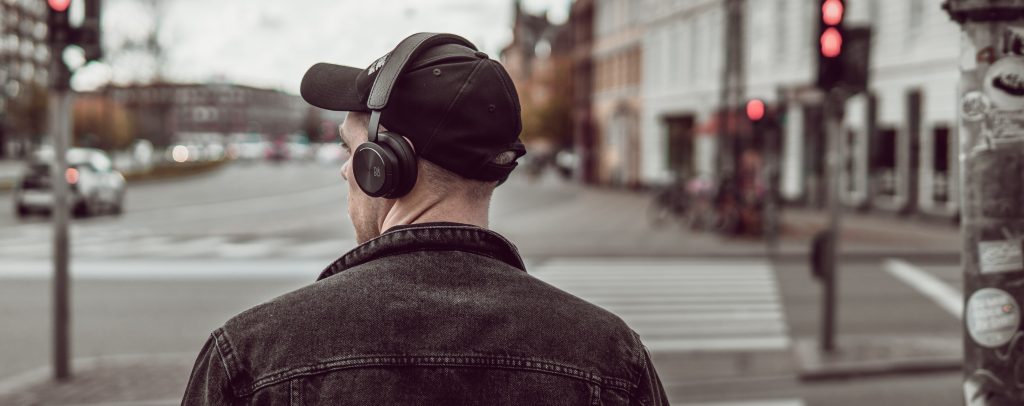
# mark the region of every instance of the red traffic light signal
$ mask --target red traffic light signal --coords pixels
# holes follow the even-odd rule
[[[833,26],[841,23],[843,18],[844,11],[844,6],[841,0],[825,0],[822,6],[822,20],[825,24]]]
[[[760,120],[764,117],[766,108],[765,104],[762,100],[758,99],[752,99],[747,102],[746,107],[746,112],[748,119],[755,122]]]
[[[47,0],[49,7],[53,10],[57,12],[63,12],[67,10],[70,5],[71,0]]]
[[[839,56],[842,49],[843,38],[839,31],[834,27],[830,27],[820,36],[821,54],[826,57],[831,58]]]

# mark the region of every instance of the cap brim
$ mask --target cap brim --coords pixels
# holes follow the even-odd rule
[[[363,69],[325,63],[318,63],[307,70],[301,82],[300,93],[302,97],[307,103],[324,109],[336,111],[368,111],[365,101],[361,100],[357,87],[357,78]]]

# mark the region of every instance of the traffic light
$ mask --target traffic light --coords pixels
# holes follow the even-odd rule
[[[85,57],[87,61],[93,61],[98,60],[102,57],[100,21],[101,4],[101,0],[84,0],[85,4],[85,8],[84,19],[81,26],[76,29],[73,42],[83,48],[85,52]]]
[[[845,9],[844,0],[821,0],[819,24],[819,36],[818,69],[817,84],[819,88],[830,89],[834,87],[843,79],[843,45],[845,34],[843,24]]]
[[[80,26],[72,27],[69,20],[69,11],[73,0],[47,0],[48,10],[48,32],[51,55],[60,67],[53,75],[52,85],[57,89],[67,89],[70,78],[70,73],[63,63],[62,59],[65,48],[69,45],[77,45],[83,49],[86,61],[99,60],[102,56],[100,29],[101,0],[84,0],[84,18]]]
[[[47,2],[49,7],[48,24],[49,41],[52,50],[62,49],[67,45],[70,40],[70,28],[68,16],[71,0],[48,0]]]
[[[748,119],[752,122],[757,122],[764,118],[766,109],[765,104],[762,100],[758,99],[752,99],[747,102],[746,107],[746,112]]]

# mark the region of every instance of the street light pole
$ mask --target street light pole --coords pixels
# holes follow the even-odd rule
[[[1024,186],[1021,182],[1024,171],[1024,0],[947,0],[943,6],[961,27],[960,81],[958,99],[963,248],[962,263],[964,282],[964,397],[967,405],[1024,404],[1024,333],[1021,329],[1020,301],[1024,296],[1024,255],[1021,250],[1024,239]]]

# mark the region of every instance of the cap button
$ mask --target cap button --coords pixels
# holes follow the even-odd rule
[[[482,59],[487,59],[490,57],[485,53],[480,51],[476,51],[474,55]]]

